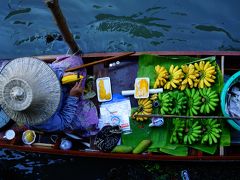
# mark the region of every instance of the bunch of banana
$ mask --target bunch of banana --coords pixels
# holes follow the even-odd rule
[[[63,84],[67,84],[74,83],[83,79],[84,77],[81,75],[76,74],[72,73],[71,74],[67,73],[65,74],[64,75],[61,80],[62,85]]]
[[[199,72],[199,80],[196,86],[194,87],[202,88],[206,87],[210,87],[215,81],[216,77],[215,74],[216,76],[216,71],[215,66],[211,65],[212,64],[208,61],[206,62],[204,61],[200,61],[199,63],[195,63],[194,65],[195,67]]]
[[[172,105],[171,100],[169,93],[159,93],[158,95],[159,103],[160,113],[161,115],[168,114],[170,112],[171,112],[172,109],[171,108]]]
[[[159,107],[158,94],[153,94],[152,96],[151,94],[150,100],[152,100],[153,109],[154,108],[155,108]],[[157,111],[156,113],[158,113]]]
[[[157,92],[156,94],[152,94],[150,98],[150,100],[154,101],[157,100],[158,96]]]
[[[134,115],[147,115],[152,114],[153,109],[152,106],[152,101],[150,99],[146,98],[144,99],[139,99],[138,102],[138,108],[136,112],[134,112],[133,116],[132,114],[133,119],[136,119],[138,121],[143,121],[149,119],[146,117],[137,117]]]
[[[156,81],[155,82],[153,88],[163,87],[164,85],[167,81],[168,77],[168,73],[165,67],[157,65],[156,67],[155,65],[155,71],[157,75]]]
[[[217,143],[219,138],[220,138],[220,133],[222,132],[220,123],[218,123],[216,119],[212,120],[214,119],[207,119],[205,123],[205,131],[202,137],[201,143],[203,144],[205,143],[209,143],[207,144],[212,145],[213,143]]]
[[[188,87],[191,88],[193,88],[196,83],[198,82],[197,79],[199,77],[199,73],[198,72],[195,68],[193,64],[189,64],[191,65],[182,65],[181,67],[184,74],[184,78],[179,87],[180,90],[183,90]]]
[[[185,144],[191,144],[197,141],[201,135],[202,131],[202,126],[198,123],[200,122],[196,121],[193,124],[193,120],[188,120],[186,124],[187,124],[186,127],[186,134],[184,135],[183,142]]]
[[[187,98],[183,92],[177,91],[170,91],[169,94],[171,99],[172,105],[171,111],[170,114],[176,114],[180,115],[186,110]]]
[[[174,118],[173,121],[173,130],[172,134],[170,138],[170,143],[178,143],[183,139],[183,135],[185,127],[185,120],[182,120],[178,118]]]
[[[184,75],[181,68],[180,70],[178,66],[173,67],[175,66],[173,65],[171,65],[169,71],[169,79],[164,86],[164,89],[173,90],[171,89],[177,88],[180,84]]]
[[[218,104],[217,103],[219,100],[218,96],[216,91],[212,90],[210,89],[212,88],[202,88],[204,89],[199,89],[200,94],[202,97],[202,104],[200,108],[200,112],[206,114],[206,113],[210,113],[211,111],[215,111],[216,108]]]
[[[190,89],[186,89],[185,91],[187,96],[188,101],[187,106],[187,115],[190,116],[197,115],[199,110],[200,110],[201,100],[200,94],[199,91],[198,91],[194,88]]]

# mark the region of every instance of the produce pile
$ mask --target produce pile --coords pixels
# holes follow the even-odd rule
[[[211,87],[211,85],[215,82],[216,76],[216,71],[215,66],[210,63],[210,61],[205,62],[203,60],[198,63],[197,62],[193,64],[186,65],[181,65],[180,69],[178,65],[175,66],[172,64],[169,69],[169,71],[167,71],[165,67],[159,65],[155,66],[155,71],[157,76],[153,87],[158,88],[163,87],[164,89],[171,90],[177,88],[181,90],[188,88],[199,87],[197,88]]]
[[[147,117],[140,117],[134,115],[149,115],[153,113],[153,109],[157,107],[157,114],[164,115],[185,115],[190,116],[201,115],[205,115],[216,112],[215,111],[219,101],[218,93],[210,87],[214,84],[216,77],[216,73],[215,66],[210,63],[210,61],[201,61],[193,64],[179,66],[171,65],[168,72],[165,67],[159,65],[155,66],[156,80],[154,84],[154,88],[158,88],[162,87],[166,90],[163,93],[153,94],[150,98],[138,100],[138,109],[133,114],[133,119],[140,121],[144,121],[148,119]],[[201,120],[202,121],[176,118],[172,120],[173,130],[170,139],[170,143],[192,144],[200,141],[202,144],[207,143],[211,145],[218,142],[218,138],[220,138],[221,126],[216,120],[211,119]]]
[[[173,130],[170,139],[170,143],[192,144],[197,142],[201,142],[201,144],[207,144],[211,145],[214,143],[218,143],[218,139],[220,138],[220,133],[222,132],[221,128],[221,124],[215,119],[211,119],[193,120],[184,120],[176,118],[172,120],[173,126]]]
[[[165,67],[159,65],[155,66],[156,78],[154,85],[154,88],[159,88],[163,87],[166,91],[163,93],[158,94],[158,101],[156,93],[149,99],[138,99],[138,110],[133,114],[136,115],[138,114],[143,115],[148,115],[152,113],[152,107],[159,107],[159,114],[175,114],[180,115],[185,113],[190,116],[197,115],[200,113],[204,114],[208,114],[215,111],[217,104],[219,100],[217,92],[210,88],[215,81],[216,77],[216,71],[215,66],[210,63],[210,61],[206,62],[202,60],[198,62],[187,65],[182,65],[180,69],[178,66],[171,65],[168,72]],[[148,119],[145,117],[136,117],[136,120],[142,121]],[[178,88],[181,91],[174,90]]]
[[[135,115],[148,115],[152,114],[167,115],[207,116],[217,116],[221,115],[219,108],[219,94],[223,84],[221,72],[215,60],[215,56],[203,59],[199,59],[190,57],[160,57],[148,55],[144,55],[139,62],[139,66],[138,77],[150,77],[150,88],[163,88],[163,93],[155,94],[146,99],[138,99],[138,107],[132,110],[131,125],[133,133],[129,135],[123,136],[123,143],[126,145],[131,145],[144,138],[148,138],[152,140],[152,144],[147,151],[156,152],[163,152],[175,155],[187,155],[187,148],[191,147],[213,154],[216,150],[217,144],[226,145],[230,145],[230,135],[224,121],[217,119],[196,119],[190,118],[186,119],[182,118],[166,118],[162,127],[149,128],[148,125],[151,119],[146,117],[140,117]],[[143,126],[144,129],[138,128]]]
[[[204,115],[210,113],[215,112],[217,105],[218,107],[219,98],[217,92],[213,90],[210,88],[205,88],[203,89],[198,89],[200,90],[192,89],[186,89],[184,92],[180,91],[172,91],[156,94],[155,94],[149,99],[139,99],[138,102],[138,108],[135,113],[134,111],[133,117],[138,121],[148,120],[147,119],[146,117],[140,117],[136,116],[136,119],[134,115],[149,115],[153,113],[153,108],[159,108],[159,110],[158,114],[165,115],[165,114],[176,115],[182,115],[186,113],[186,114],[190,116],[202,114]]]
[[[193,88],[194,89],[187,89],[184,91],[171,91],[152,95],[150,99],[142,99],[138,100],[138,108],[133,114],[133,119],[140,121],[144,121],[148,119],[147,117],[135,117],[136,114],[143,115],[149,115],[153,113],[153,108],[158,108],[157,113],[162,115],[166,114],[175,115],[186,115],[190,116],[199,115],[205,115],[210,113],[214,113],[218,104],[219,98],[216,91],[215,91],[210,88],[205,88],[197,90]],[[173,131],[170,139],[170,143],[178,143],[191,144],[199,141],[203,144],[207,141],[211,145],[218,142],[217,139],[220,138],[220,134],[222,130],[220,125],[216,119],[208,119],[198,120],[174,118],[172,122],[173,124]]]

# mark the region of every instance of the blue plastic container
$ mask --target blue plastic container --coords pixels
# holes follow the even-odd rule
[[[225,116],[229,117],[229,115],[226,111],[225,108],[227,95],[229,90],[235,83],[240,82],[240,71],[239,71],[233,75],[228,79],[223,88],[221,94],[221,108],[224,115]],[[240,120],[235,120],[229,119],[227,120],[230,125],[237,130],[240,131]],[[236,122],[238,121],[239,123]]]

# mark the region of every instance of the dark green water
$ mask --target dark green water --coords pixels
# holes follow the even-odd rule
[[[97,1],[79,0],[59,0],[61,7],[71,29],[79,45],[85,53],[90,52],[128,51],[183,50],[231,50],[235,51],[240,49],[240,35],[239,31],[240,23],[240,19],[239,2],[235,0],[211,0],[207,1],[179,0],[150,0],[146,1],[130,0],[123,0],[119,1],[113,0]],[[0,35],[1,39],[0,44],[1,50],[0,57],[4,58],[45,54],[59,54],[66,53],[68,49],[66,45],[62,40],[50,12],[43,2],[43,0],[2,0],[0,3],[1,8],[0,15]]]
[[[210,0],[206,1],[182,0],[150,0],[146,1],[132,0],[123,0],[119,1],[113,0],[96,1],[82,0],[59,0],[61,6],[70,28],[77,42],[85,53],[90,52],[135,51],[176,50],[197,50],[240,51],[240,10],[239,12],[240,2],[236,0]],[[222,168],[225,164],[213,164],[209,165],[203,164],[198,165],[178,163],[174,164],[162,163],[154,172],[145,170],[146,164],[137,162],[127,161],[111,161],[79,158],[61,157],[46,155],[31,154],[5,150],[0,150],[0,179],[27,178],[32,179],[65,178],[78,176],[81,179],[104,179],[131,179],[181,179],[180,171],[187,168],[194,179],[234,179],[238,177],[239,168],[239,164],[231,165],[228,164],[228,168]],[[42,0],[1,0],[0,5],[1,9],[0,14],[0,59],[27,56],[49,54],[63,54],[67,52],[68,48],[61,37],[50,12]]]

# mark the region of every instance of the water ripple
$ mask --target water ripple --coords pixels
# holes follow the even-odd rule
[[[226,36],[234,42],[239,43],[240,43],[240,40],[233,38],[231,34],[227,31],[225,29],[221,28],[211,25],[198,25],[196,26],[195,27],[195,28],[202,31],[215,32],[224,32],[222,33],[226,34]]]
[[[6,20],[13,16],[20,14],[27,13],[29,13],[31,10],[31,8],[21,8],[23,9],[14,10],[9,12],[7,16],[5,16],[4,20]]]
[[[104,32],[123,32],[128,33],[134,37],[142,37],[147,39],[156,37],[157,38],[158,38],[165,35],[164,34],[158,30],[154,30],[153,26],[154,28],[159,27],[163,29],[164,31],[168,31],[171,27],[170,25],[166,25],[157,23],[158,22],[164,20],[164,19],[152,17],[148,17],[136,18],[140,15],[133,14],[135,15],[129,16],[117,16],[109,14],[100,14],[95,17],[97,21],[91,24],[91,27],[95,27],[96,30]]]

